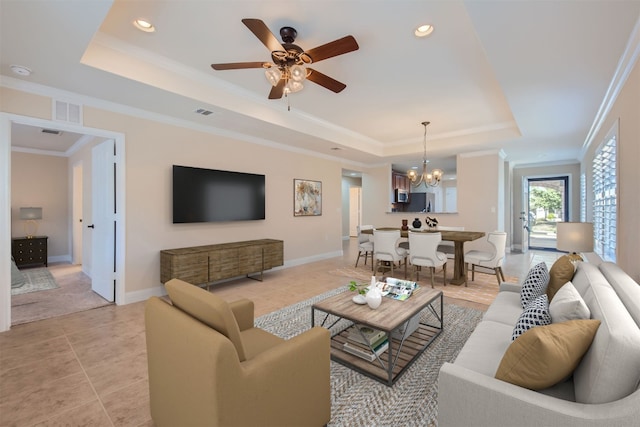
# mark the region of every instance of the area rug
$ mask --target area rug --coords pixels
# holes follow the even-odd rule
[[[24,269],[20,271],[24,277],[25,282],[22,286],[11,289],[11,295],[19,295],[39,291],[59,288],[59,286],[52,275],[47,268],[33,268],[29,269]]]
[[[331,397],[332,415],[329,426],[437,426],[437,379],[439,370],[443,363],[453,361],[483,315],[482,311],[462,307],[451,304],[444,304],[444,330],[393,386],[389,387],[356,372],[336,362],[331,361]],[[260,317],[256,320],[255,325],[287,339],[309,329],[311,322],[311,311],[310,307],[313,303],[347,290],[343,287]],[[429,311],[424,311],[423,316],[424,320],[433,320]]]
[[[445,296],[458,299],[475,302],[487,305],[491,304],[499,292],[499,287],[495,276],[476,272],[474,281],[471,281],[471,276],[469,273],[468,286],[460,285],[460,286],[448,284],[443,286],[442,274],[441,270],[437,270],[434,279],[434,286],[442,291]],[[345,267],[330,271],[329,274],[342,276],[350,280],[369,283],[372,273],[370,265],[364,266],[362,264],[357,268]],[[430,275],[426,270],[419,275],[419,284],[422,286],[430,286]],[[453,261],[447,262],[447,281],[451,280],[453,276]],[[519,283],[518,277],[505,277],[505,282]],[[415,275],[410,265],[408,268],[408,278],[414,281]],[[395,276],[402,278],[404,275],[404,268],[394,271]]]

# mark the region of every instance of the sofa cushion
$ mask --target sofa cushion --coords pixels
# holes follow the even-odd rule
[[[483,320],[489,320],[506,324],[512,327],[516,324],[522,312],[519,292],[501,291],[498,294],[487,310],[483,317]]]
[[[575,265],[572,261],[572,256],[568,255],[564,255],[556,260],[549,271],[549,281],[546,292],[550,302],[552,301],[557,291],[566,283],[572,279],[575,272]]]
[[[581,319],[590,319],[590,311],[586,304],[576,289],[571,282],[566,282],[556,293],[549,305],[549,310],[552,323],[560,323],[568,320]]]
[[[510,345],[502,359],[495,376],[497,379],[534,390],[541,390],[552,386],[566,379],[574,370],[589,347],[600,324],[599,320],[586,319],[588,320],[573,320],[529,329]]]
[[[246,355],[237,322],[228,303],[219,297],[201,288],[178,279],[173,279],[164,284],[173,305],[217,331],[228,338],[234,345],[238,354],[239,359],[241,362],[246,360]]]
[[[606,278],[634,320],[636,324],[640,326],[640,285],[637,283],[628,275],[615,264],[610,262],[605,262],[599,265],[600,270]]]
[[[529,303],[520,316],[513,330],[512,336],[512,340],[515,340],[528,330],[537,326],[549,325],[551,322],[551,317],[549,311],[549,307],[547,295],[544,293]]]
[[[530,269],[522,285],[520,295],[522,308],[526,307],[528,303],[540,295],[545,292],[547,286],[549,281],[549,274],[545,262],[540,262]]]
[[[616,293],[597,267],[591,263],[579,263],[573,282],[577,289],[584,288],[583,298],[591,312],[591,317],[602,321],[592,344],[574,373],[575,394],[577,403],[606,403],[621,399],[637,390],[640,380],[640,330]],[[590,283],[588,287],[582,282],[586,280]]]
[[[504,354],[511,343],[512,326],[496,322],[483,320],[477,326],[464,345],[460,352],[456,357],[455,364],[490,377],[494,377],[499,364]]]

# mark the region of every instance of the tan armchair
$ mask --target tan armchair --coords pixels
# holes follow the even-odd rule
[[[328,329],[316,327],[286,341],[254,326],[254,303],[246,299],[228,303],[217,296],[198,287],[175,278],[165,284],[171,303],[152,296],[145,305],[146,338],[148,362],[151,414],[156,426],[320,426],[329,423],[331,415],[330,390],[330,346]]]

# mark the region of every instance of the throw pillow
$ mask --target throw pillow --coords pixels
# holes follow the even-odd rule
[[[522,307],[525,308],[529,302],[544,293],[549,282],[549,275],[546,263],[542,262],[530,269],[521,287],[521,295],[520,293]]]
[[[590,346],[600,324],[600,320],[590,319],[584,320],[574,320],[530,329],[510,345],[502,359],[495,376],[497,379],[533,390],[541,390],[552,386],[562,381],[571,375]]]
[[[558,323],[570,320],[581,319],[590,319],[590,310],[577,290],[571,282],[568,282],[558,290],[549,305],[549,310],[551,317],[552,323]]]
[[[529,303],[520,316],[516,324],[512,334],[512,340],[516,340],[520,336],[528,330],[534,327],[539,326],[547,325],[551,324],[551,317],[549,311],[549,306],[547,296],[544,293]]]
[[[552,301],[557,291],[566,283],[572,280],[575,273],[575,262],[572,255],[564,255],[556,260],[549,271],[549,281],[546,292],[550,302]]]

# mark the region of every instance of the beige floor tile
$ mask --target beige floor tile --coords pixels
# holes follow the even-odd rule
[[[126,357],[122,357],[115,360],[111,360],[86,368],[86,373],[88,377],[95,389],[97,394],[102,398],[107,395],[119,390],[139,381],[148,379],[146,348],[145,350]]]
[[[41,341],[39,340],[32,342],[25,343],[21,340],[23,344],[19,346],[9,346],[0,348],[0,371],[4,371],[15,368],[19,366],[40,361],[47,358],[71,352],[71,348],[67,339],[64,335],[54,338]]]
[[[98,401],[94,401],[69,410],[35,425],[34,427],[61,427],[80,426],[103,427],[112,427],[113,425],[110,420],[103,407]]]
[[[64,412],[92,401],[97,401],[97,397],[83,372],[60,379],[40,384],[32,388],[26,388],[3,399],[0,405],[0,426],[28,426],[57,416]]]
[[[151,419],[149,403],[149,392],[147,380],[141,380],[106,396],[102,400],[105,408],[115,427],[136,427],[144,423],[148,423]]]

